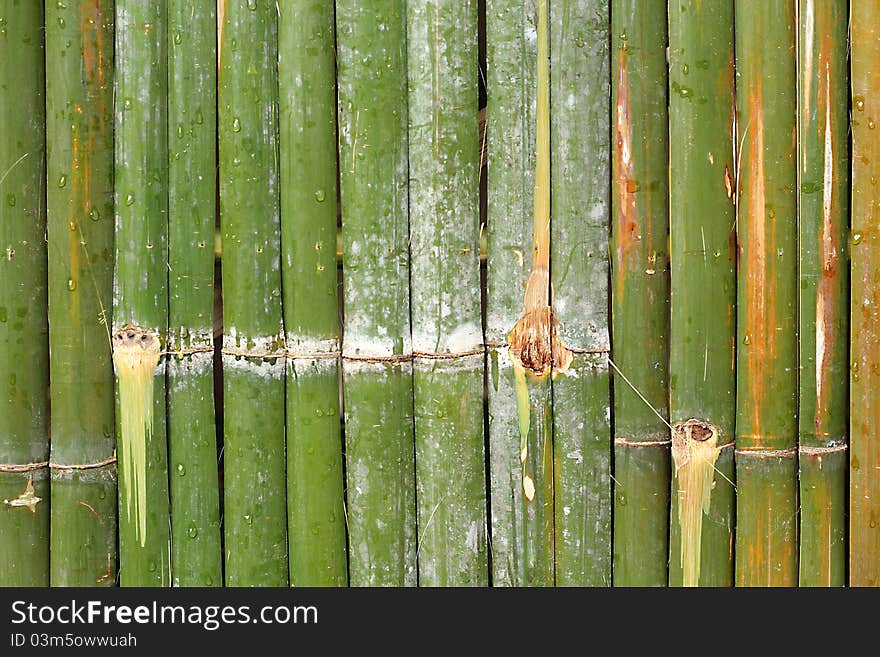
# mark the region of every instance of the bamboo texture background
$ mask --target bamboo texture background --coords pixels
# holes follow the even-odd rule
[[[880,579],[880,130],[880,0],[217,0],[0,0],[0,586],[878,586]]]

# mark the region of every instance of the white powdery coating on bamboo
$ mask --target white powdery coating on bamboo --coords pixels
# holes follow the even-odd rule
[[[408,355],[412,353],[412,343],[409,335],[398,338],[385,336],[369,337],[349,334],[344,337],[342,353],[344,357],[352,356],[362,358],[389,358],[395,356]]]
[[[439,359],[435,358],[427,358],[415,356],[413,360],[413,364],[414,372],[421,374],[426,373],[440,372],[453,373],[478,370],[482,370],[484,365],[484,353],[479,353]]]
[[[508,334],[519,319],[522,313],[522,308],[520,304],[513,312],[505,312],[501,311],[495,312],[490,312],[487,317],[486,339],[490,342],[505,342]]]
[[[179,351],[196,347],[213,347],[213,332],[211,328],[201,329],[189,329],[185,327],[181,327],[175,332],[169,331],[167,338],[167,342],[166,351],[171,352]]]
[[[327,357],[329,358],[302,358],[288,359],[287,364],[287,370],[288,376],[299,378],[306,376],[320,376],[338,372],[339,366],[339,358]]]
[[[340,342],[337,337],[325,338],[317,338],[302,336],[298,336],[291,334],[286,334],[285,340],[288,353],[290,357],[308,357],[309,354],[331,354],[340,350]]]
[[[188,377],[202,375],[211,372],[213,368],[213,351],[209,352],[197,352],[184,355],[182,358],[172,352],[166,356],[169,377]]]
[[[478,323],[463,323],[453,331],[439,336],[435,333],[413,331],[412,342],[414,351],[427,353],[452,354],[470,351],[481,348],[482,342],[482,332]]]
[[[343,360],[342,367],[344,377],[365,373],[369,373],[375,375],[387,374],[390,367],[398,367],[402,369],[411,371],[412,367],[412,360],[404,360],[396,362],[392,361],[347,360]]]
[[[284,359],[259,359],[223,354],[222,362],[224,371],[233,372],[243,372],[267,379],[278,379],[282,378],[285,372]]]
[[[248,336],[244,334],[239,335],[235,327],[228,327],[224,330],[223,341],[223,350],[233,350],[246,351],[253,354],[257,357],[262,354],[276,355],[283,352],[283,339],[279,336]]]

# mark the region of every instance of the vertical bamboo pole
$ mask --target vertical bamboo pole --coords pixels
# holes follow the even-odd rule
[[[408,3],[407,33],[409,92],[409,171],[412,275],[411,279],[414,374],[416,468],[419,538],[419,582],[421,586],[486,586],[488,582],[486,494],[483,431],[483,377],[484,359],[480,313],[479,233],[479,156],[477,60],[477,1],[443,2],[436,0],[432,3]]]
[[[489,351],[489,451],[493,584],[507,586],[552,586],[554,582],[552,419],[549,354],[551,346],[546,324],[549,299],[550,214],[549,99],[549,51],[546,1],[511,0],[497,3],[487,13],[487,98],[488,168],[487,305],[486,334]],[[541,349],[528,372],[523,363],[525,342],[530,336],[540,339]]]
[[[172,353],[168,363],[168,434],[169,438],[173,581],[175,586],[222,586],[222,562],[213,373],[213,322],[214,242],[216,205],[216,32],[216,0],[170,0],[168,18],[169,87],[168,92],[169,162],[169,326],[168,351]]]
[[[220,2],[217,15],[223,17],[218,53],[219,58],[218,117],[224,330],[223,358],[224,376],[224,503],[226,584],[236,586],[283,586],[288,584],[288,561],[285,471],[284,378],[281,289],[281,271],[277,135],[277,10],[274,0],[251,0],[244,2]]]
[[[846,4],[831,0],[800,0],[798,11],[798,126],[799,308],[800,344],[799,392],[800,540],[799,583],[803,586],[843,586],[846,580],[846,502],[848,389],[839,383],[847,378],[848,318],[848,283],[847,252],[849,203],[848,94],[848,15]]]
[[[734,7],[732,0],[674,0],[669,10],[670,128],[671,307],[670,312],[670,413],[673,424],[673,473],[670,520],[669,583],[674,586],[730,586],[733,581],[734,470],[736,286],[735,169]]]
[[[351,585],[415,585],[417,581],[417,552],[414,465],[412,355],[410,330],[407,138],[406,5],[403,0],[367,4],[358,0],[337,1],[340,177],[343,227],[345,320],[343,353],[350,575]]]
[[[334,4],[323,0],[281,0],[279,7],[279,62],[281,207],[283,302],[288,360],[286,391],[290,584],[297,586],[343,586],[347,584],[343,462],[339,401],[339,330],[336,253],[337,205],[335,39]]]
[[[796,109],[795,0],[782,0],[770,3],[736,3],[736,47],[739,165],[737,226],[739,242],[736,455],[737,487],[736,577],[737,585],[791,585],[797,583],[797,318]]]
[[[41,2],[6,2],[0,10],[0,210],[0,400],[0,545],[3,553],[0,586],[46,586],[49,582],[49,491],[47,471],[49,425],[48,408],[47,274],[45,237],[44,86],[43,7]],[[58,178],[57,184],[66,184],[67,179]]]
[[[560,324],[559,340],[574,352],[569,369],[553,373],[554,492],[556,585],[611,585],[611,446],[608,306],[608,246],[610,219],[609,3],[605,0],[554,0],[550,5],[552,191],[553,217],[551,226],[553,302]]]
[[[880,173],[880,133],[875,126],[880,116],[880,4],[875,0],[851,0],[852,148],[852,233],[851,238],[852,280],[851,301],[852,312],[850,432],[851,436],[849,534],[850,586],[880,586],[880,466],[880,348],[880,286],[876,277],[880,266],[880,190],[876,183]]]
[[[669,266],[668,262],[667,125],[666,4],[664,0],[613,0],[611,7],[613,144],[612,157],[612,311],[613,359],[618,369],[614,378],[615,497],[614,502],[614,585],[664,586],[667,581],[669,492],[670,486],[669,435],[666,424],[668,399],[667,366]]]
[[[117,526],[114,391],[109,332],[113,274],[113,81],[114,3],[110,0],[87,3],[46,3],[46,51],[48,60],[46,97],[47,163],[47,189],[51,406],[51,497],[51,584],[57,586],[106,586],[115,584],[117,565]]]
[[[167,70],[166,35],[167,5],[164,1],[145,3],[135,0],[116,1],[115,154],[115,268],[113,314],[113,357],[118,383],[119,528],[120,580],[123,586],[170,586],[170,542],[165,413],[165,370],[161,352],[166,343],[168,318],[167,217]]]

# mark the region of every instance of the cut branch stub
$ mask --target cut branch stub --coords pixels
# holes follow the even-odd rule
[[[126,511],[129,519],[137,517],[136,534],[142,548],[146,541],[147,496],[146,477],[146,445],[153,432],[153,379],[160,355],[160,345],[157,335],[130,323],[113,334],[113,358],[119,385],[120,426],[122,474],[125,479]],[[132,509],[132,491],[134,491],[134,513]]]
[[[530,276],[526,288],[523,314],[508,335],[508,342],[513,360],[534,376],[540,378],[552,371],[557,372],[565,371],[571,363],[572,353],[562,342],[558,334],[558,323],[552,306],[548,305],[549,295],[549,273],[543,269],[534,269]]]
[[[679,497],[678,520],[681,531],[681,548],[680,555],[684,587],[699,586],[703,514],[709,514],[714,477],[715,464],[719,454],[717,427],[696,418],[674,424],[672,432],[672,453],[677,481],[677,493]]]

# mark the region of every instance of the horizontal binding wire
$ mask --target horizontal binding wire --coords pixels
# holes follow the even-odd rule
[[[826,447],[814,446],[799,446],[798,450],[800,454],[809,455],[821,455],[848,451],[848,445],[842,444],[843,445],[838,445]]]
[[[634,441],[622,438],[615,438],[614,443],[620,445],[636,447],[642,447],[661,446],[670,445],[672,441],[669,439],[657,441]]]
[[[117,462],[117,457],[115,454],[110,457],[96,462],[81,464],[59,464],[50,462],[49,466],[52,470],[69,472],[70,471],[97,469]]]
[[[48,461],[35,462],[24,464],[0,464],[0,472],[7,473],[22,473],[31,472],[46,468],[59,471],[68,471],[97,469],[117,462],[117,458],[115,454],[105,459],[96,462],[80,464],[60,464]]]
[[[322,352],[304,352],[286,351],[284,356],[288,359],[293,360],[331,359],[337,359],[342,353],[338,350],[332,350],[334,351]]]
[[[439,352],[413,351],[413,357],[415,358],[431,360],[449,360],[477,355],[481,355],[485,353],[485,348],[481,346],[474,349],[458,352]]]
[[[756,449],[735,449],[735,455],[745,455],[757,458],[785,458],[794,457],[799,452],[797,447],[780,450]]]
[[[587,349],[567,346],[569,345],[564,345],[565,349],[576,354],[592,354],[601,355],[610,353],[610,349]],[[484,348],[503,348],[511,346],[507,341],[488,341],[482,344]]]
[[[411,362],[413,359],[413,353],[408,354],[402,354],[386,356],[368,355],[360,355],[342,354],[343,361],[375,363],[392,363]]]
[[[0,473],[25,473],[34,471],[49,467],[49,461],[43,461],[39,462],[34,462],[23,464],[6,464],[0,463]]]
[[[161,352],[159,356],[184,356],[202,353],[214,353],[214,346],[206,346],[182,348],[180,349],[171,349]]]

